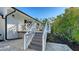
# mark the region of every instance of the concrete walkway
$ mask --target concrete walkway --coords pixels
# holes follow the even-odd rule
[[[46,49],[46,51],[71,51],[73,50],[66,45],[64,44],[53,43],[47,42]]]
[[[9,40],[1,42],[0,43],[0,51],[18,51],[23,50],[23,39],[17,39],[13,40]]]
[[[9,40],[0,42],[0,51],[24,51],[24,49],[22,48],[24,47],[23,44],[24,46],[24,42],[23,39],[17,39],[13,40]],[[26,51],[35,51],[33,49],[29,49],[29,48],[25,50]]]

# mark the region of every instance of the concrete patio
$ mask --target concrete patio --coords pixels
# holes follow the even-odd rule
[[[46,47],[46,51],[72,51],[72,49],[68,46],[64,44],[53,43],[47,42]]]
[[[0,43],[0,51],[16,51],[23,50],[23,39],[18,39],[14,40],[9,40],[1,42]]]
[[[15,40],[9,40],[0,42],[0,51],[23,51],[25,50],[23,49],[24,45],[23,47],[24,42],[23,39],[17,39]],[[33,49],[29,49],[29,48],[24,51],[26,51],[35,51]]]

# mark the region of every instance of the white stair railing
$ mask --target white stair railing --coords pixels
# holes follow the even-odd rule
[[[47,24],[46,22],[45,27],[43,31],[42,40],[42,51],[44,51],[46,46],[46,42],[47,36]]]
[[[49,22],[48,25],[48,33],[51,33],[51,26]]]
[[[24,35],[24,50],[26,50],[27,49],[29,45],[32,40],[33,36],[34,37],[36,29],[36,24],[34,24],[34,26],[33,24],[29,30],[27,30],[27,31]]]
[[[45,51],[46,47],[46,43],[47,37],[47,33],[50,33],[51,32],[51,28],[49,24],[50,23],[46,23],[43,31],[42,40],[42,51]]]

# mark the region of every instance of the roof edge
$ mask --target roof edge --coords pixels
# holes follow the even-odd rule
[[[42,23],[42,22],[32,17],[25,13],[18,9],[14,7],[10,7],[16,10],[29,17],[41,23]]]

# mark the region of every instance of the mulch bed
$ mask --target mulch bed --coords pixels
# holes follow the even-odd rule
[[[67,44],[71,49],[75,51],[79,51],[79,44],[78,44],[71,43]]]

